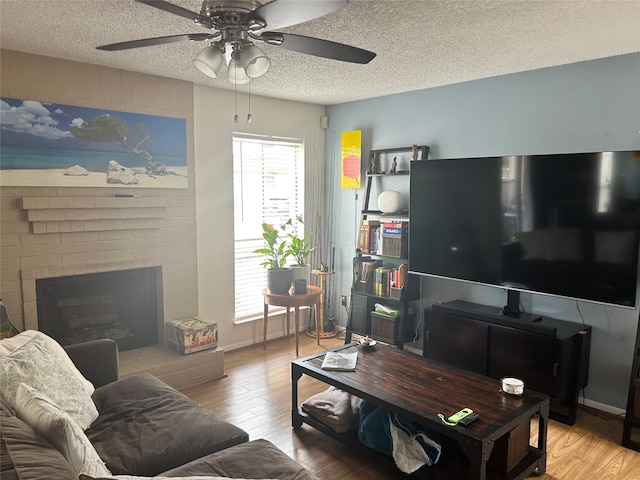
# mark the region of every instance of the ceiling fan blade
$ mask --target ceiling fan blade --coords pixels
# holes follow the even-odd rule
[[[276,33],[284,38],[280,47],[289,50],[321,57],[354,63],[365,64],[370,62],[376,55],[375,53],[362,49],[344,44],[316,38],[292,34],[282,33]]]
[[[270,30],[280,29],[289,26],[305,22],[328,14],[338,10],[346,6],[348,2],[345,0],[274,0],[258,8],[244,17],[242,23],[252,19],[259,18],[265,21]]]
[[[116,43],[95,47],[99,50],[110,51],[114,51],[130,49],[150,46],[170,43],[184,41],[184,40],[201,41],[213,39],[219,37],[221,34],[200,33],[198,34],[187,34],[150,38]]]
[[[193,12],[177,5],[172,4],[163,0],[134,0],[136,1],[161,10],[181,16],[189,19],[194,20],[198,19],[205,22],[210,21],[205,17],[201,16],[199,13]]]

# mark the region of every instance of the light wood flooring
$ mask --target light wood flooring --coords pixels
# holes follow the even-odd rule
[[[185,394],[230,422],[248,431],[251,439],[266,438],[323,480],[349,480],[354,479],[380,480],[409,478],[391,466],[377,461],[375,454],[366,455],[348,450],[344,445],[305,425],[298,432],[291,428],[291,391],[290,362],[295,358],[295,340],[291,338],[268,342],[265,350],[259,345],[225,353],[225,378],[182,390]],[[640,453],[621,447],[622,420],[610,414],[580,407],[576,424],[572,427],[551,420],[548,432],[548,457],[546,474],[535,478],[545,480],[640,480]],[[323,339],[318,347],[315,340],[302,334],[300,342],[300,357],[343,344],[343,339]],[[299,383],[299,396],[301,400],[326,389],[327,385],[303,375]],[[537,426],[532,423],[532,432],[536,433]]]

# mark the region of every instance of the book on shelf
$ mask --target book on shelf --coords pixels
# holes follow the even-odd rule
[[[401,289],[404,288],[406,282],[408,267],[409,266],[405,263],[398,265],[398,267],[397,288]]]
[[[385,235],[394,236],[401,236],[406,234],[408,230],[401,228],[383,226],[382,234]]]
[[[380,222],[376,220],[370,220],[366,219],[362,221],[359,229],[358,248],[361,252],[366,253],[377,253],[374,246],[376,233],[380,226]]]
[[[375,269],[374,288],[374,294],[383,297],[390,297],[393,289],[401,290],[405,286],[407,271],[407,264],[402,264],[397,267],[386,267],[382,266]]]
[[[357,360],[357,352],[330,352],[326,352],[321,368],[325,370],[350,371],[355,371]]]
[[[381,254],[387,256],[399,258],[406,258],[407,252],[408,240],[407,229],[399,229],[384,227],[381,237]]]
[[[369,278],[382,263],[380,260],[374,260],[362,262],[362,271],[361,280],[367,282]]]
[[[374,293],[378,296],[385,297],[389,296],[390,289],[391,271],[392,269],[388,267],[378,267],[375,272],[375,278]]]
[[[386,228],[403,229],[407,229],[409,224],[405,221],[386,221],[381,225]]]

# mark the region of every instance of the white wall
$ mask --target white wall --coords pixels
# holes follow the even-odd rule
[[[262,320],[238,325],[234,324],[233,249],[233,193],[232,170],[232,136],[233,132],[301,138],[305,139],[306,184],[310,183],[312,176],[321,176],[324,153],[324,132],[320,127],[320,118],[324,113],[324,106],[300,103],[255,96],[251,97],[252,124],[246,122],[248,99],[247,94],[239,94],[238,101],[239,124],[232,123],[235,110],[234,92],[200,86],[194,86],[194,103],[197,227],[198,259],[199,315],[218,322],[220,346],[228,350],[262,341]],[[283,322],[270,317],[268,337],[280,336],[284,329]],[[312,218],[316,212],[307,211],[304,218]]]

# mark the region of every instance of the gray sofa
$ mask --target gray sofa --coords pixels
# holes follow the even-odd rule
[[[97,340],[68,347],[67,352],[77,368],[96,388],[92,396],[99,415],[85,431],[86,436],[113,475],[121,474],[147,476],[160,475],[174,477],[201,475],[256,479],[317,480],[316,476],[305,469],[268,441],[262,439],[250,441],[247,432],[227,422],[149,374],[138,374],[118,380],[118,356],[116,343],[110,340]],[[0,476],[1,480],[60,479],[78,480],[78,475],[59,451],[16,415],[12,408],[3,402],[0,412],[1,437],[0,446]]]

